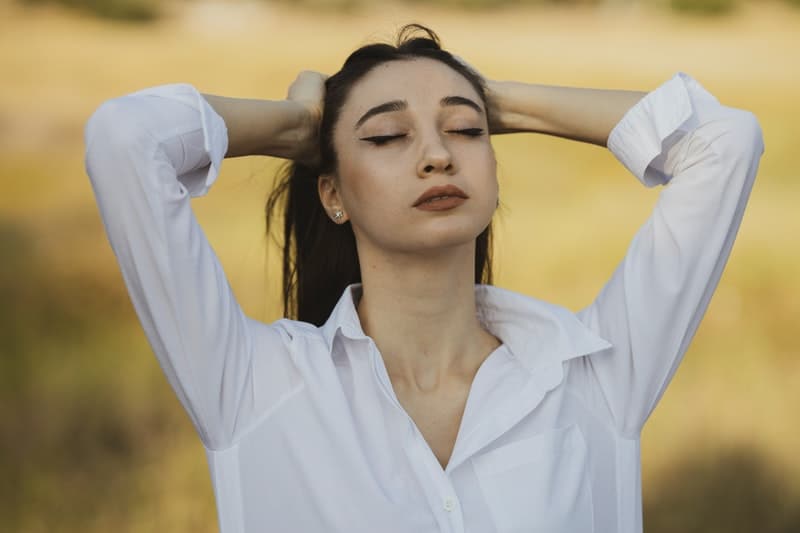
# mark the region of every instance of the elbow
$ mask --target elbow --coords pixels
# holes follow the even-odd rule
[[[743,110],[738,110],[736,121],[736,126],[737,138],[740,144],[739,147],[747,153],[752,153],[757,159],[763,154],[765,146],[763,136],[763,131],[757,118],[752,112]]]
[[[142,153],[151,147],[154,137],[134,98],[126,96],[105,101],[95,110],[86,123],[84,130],[85,155],[84,162],[87,174],[96,187],[101,181],[115,180],[120,166],[132,163],[137,153]]]
[[[136,107],[134,99],[128,96],[124,96],[105,101],[95,110],[86,123],[84,130],[84,139],[87,162],[98,153],[118,152],[129,149],[141,143],[151,136],[146,125],[142,119],[142,114]]]
[[[718,137],[714,145],[721,156],[726,160],[739,164],[744,164],[750,166],[758,162],[765,149],[763,131],[757,118],[752,112],[739,109],[731,109],[731,113],[724,119],[725,125],[724,134]]]

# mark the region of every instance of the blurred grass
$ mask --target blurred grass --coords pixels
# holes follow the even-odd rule
[[[404,0],[410,4],[419,4],[445,6],[457,9],[483,11],[507,7],[559,5],[557,6],[579,6],[612,4],[626,1],[659,6],[685,15],[717,16],[731,13],[741,1],[759,2],[764,0]],[[155,0],[16,0],[21,3],[31,5],[54,4],[81,11],[86,14],[101,18],[132,23],[149,23],[163,16],[162,3]],[[287,5],[300,6],[306,9],[321,10],[343,13],[358,11],[370,4],[370,0],[260,0],[266,2],[282,3]],[[800,0],[782,0],[791,5],[800,5]]]
[[[30,4],[36,4],[53,3],[80,10],[88,14],[107,19],[139,23],[145,23],[150,22],[161,16],[157,0],[18,0],[23,3]]]
[[[729,13],[735,9],[739,2],[736,0],[669,0],[669,6],[676,11],[694,14],[711,15],[720,15]]]
[[[295,9],[280,3],[166,3],[164,18],[151,26],[110,24],[47,4],[27,5],[0,0],[0,72],[0,185],[0,471],[6,475],[0,489],[0,531],[216,531],[216,514],[202,446],[164,379],[136,321],[103,231],[83,166],[82,126],[101,101],[151,85],[185,80],[210,93],[279,99],[299,69],[335,70],[354,46],[390,36],[404,22],[419,21],[432,26],[449,46],[491,77],[593,87],[652,89],[681,69],[693,75],[724,103],[754,111],[765,131],[766,153],[731,260],[687,358],[646,429],[643,439],[645,522],[647,532],[800,531],[800,433],[795,412],[800,401],[797,319],[800,315],[799,182],[794,158],[800,125],[798,54],[799,12],[780,2],[746,3],[723,19],[686,19],[643,4],[621,2],[601,8],[517,7],[481,13],[388,3],[346,15]],[[577,309],[589,302],[623,255],[628,242],[653,206],[658,190],[645,190],[603,149],[542,136],[513,136],[496,139],[503,205],[497,224],[497,284]],[[261,207],[278,161],[259,158],[227,160],[213,193],[193,205],[247,313],[268,322],[279,317],[277,256],[265,248]]]

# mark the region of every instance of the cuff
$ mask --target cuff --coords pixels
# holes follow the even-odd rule
[[[695,80],[689,75],[683,72],[678,72],[669,80],[648,94],[627,111],[618,124],[612,129],[607,142],[608,148],[623,165],[647,187],[666,184],[671,179],[671,169],[666,168],[666,153],[687,133],[698,126],[697,111],[700,105],[704,103],[719,106],[719,102]]]
[[[179,83],[153,87],[133,93],[133,95],[152,95],[180,102],[188,106],[199,113],[201,131],[196,135],[186,134],[180,142],[184,151],[185,162],[191,166],[178,174],[177,179],[184,186],[191,197],[197,197],[205,195],[216,180],[228,147],[228,136],[225,122],[194,86],[186,83]]]

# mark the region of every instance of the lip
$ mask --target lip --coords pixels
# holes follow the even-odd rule
[[[417,207],[428,199],[440,196],[447,196],[465,199],[470,198],[461,189],[454,185],[450,184],[442,186],[435,186],[428,189],[417,199],[413,205],[413,207]]]

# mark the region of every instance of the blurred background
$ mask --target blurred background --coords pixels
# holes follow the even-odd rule
[[[388,2],[349,0],[266,1],[0,0],[0,477],[0,532],[217,532],[215,507],[203,447],[163,376],[137,322],[102,227],[83,165],[83,125],[102,101],[152,85],[188,81],[207,93],[278,100],[301,68],[334,72],[353,48],[375,40],[390,40],[399,26],[413,20],[433,27],[447,46],[491,78],[588,87],[652,90],[681,70],[691,74],[724,104],[754,111],[764,130],[766,150],[740,233],[714,299],[678,373],[643,434],[644,523],[646,532],[800,532],[800,344],[797,333],[800,310],[799,183],[796,156],[800,129],[800,0],[456,0]],[[578,310],[588,304],[607,279],[657,198],[658,189],[644,189],[606,149],[540,135],[496,137],[503,205],[497,217],[496,284]],[[263,232],[263,204],[280,161],[264,158],[227,159],[215,188],[193,206],[248,315],[270,322],[280,317],[278,254]]]

